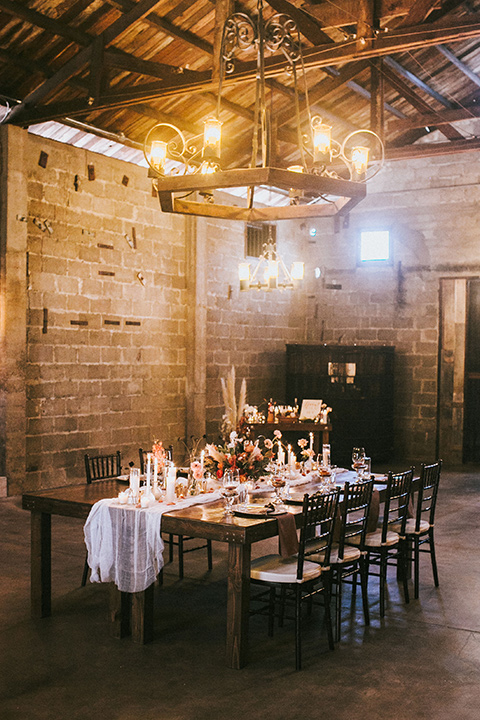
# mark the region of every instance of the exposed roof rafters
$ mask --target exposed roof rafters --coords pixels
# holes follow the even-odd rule
[[[57,2],[47,0],[40,6],[27,0],[21,4],[8,0],[0,0],[0,42],[0,82],[6,96],[19,96],[6,121],[26,126],[40,122],[77,118],[92,126],[99,122],[99,132],[132,131],[131,142],[138,143],[156,120],[171,122],[189,133],[198,132],[208,108],[216,105],[216,84],[212,79],[214,0],[197,0],[172,6],[171,0],[78,0],[57,15]],[[439,0],[377,0],[339,0],[335,3],[312,4],[301,0],[271,0],[267,11],[292,14],[305,40],[303,53],[313,111],[347,127],[358,128],[381,123],[388,147],[411,145],[430,128],[440,128],[450,143],[436,143],[438,152],[447,146],[467,147],[464,133],[451,124],[480,117],[475,90],[480,84],[480,1]],[[239,58],[233,73],[225,78],[222,104],[226,125],[234,136],[249,138],[240,128],[241,119],[252,122],[254,104],[246,88],[257,72],[253,63]],[[288,64],[281,53],[265,59],[267,83],[272,91],[272,104],[278,143],[294,144],[296,134],[290,131],[292,82],[284,75]],[[255,11],[255,0],[242,0],[241,11]],[[445,59],[441,66],[434,60],[437,49]],[[408,56],[421,58],[417,71]],[[27,32],[31,25],[42,32]],[[417,152],[426,152],[424,142]],[[435,112],[437,102],[443,109]]]

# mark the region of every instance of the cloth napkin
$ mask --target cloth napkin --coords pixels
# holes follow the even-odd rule
[[[88,563],[91,569],[91,582],[114,582],[120,591],[130,593],[143,591],[154,582],[163,565],[163,552],[164,546],[161,536],[161,522],[163,513],[197,504],[207,503],[219,499],[220,493],[210,493],[203,495],[189,497],[174,504],[163,502],[144,509],[119,504],[117,498],[102,499],[92,507],[84,527],[84,536],[88,554]]]
[[[380,495],[378,489],[373,489],[372,496],[369,511],[367,519],[367,525],[366,532],[369,533],[375,532],[378,523],[380,502]]]
[[[279,540],[279,554],[283,557],[288,557],[297,553],[299,548],[299,544],[296,527],[295,516],[291,513],[287,513],[277,516]]]

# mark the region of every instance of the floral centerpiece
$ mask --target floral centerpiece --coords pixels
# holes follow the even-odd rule
[[[246,380],[242,379],[238,401],[236,397],[236,387],[235,368],[232,367],[226,379],[221,378],[222,395],[225,409],[220,429],[223,442],[219,444],[206,443],[204,465],[206,470],[221,478],[226,470],[231,469],[238,470],[242,480],[258,478],[266,472],[266,468],[273,458],[273,442],[261,436],[254,441],[248,437],[249,431],[245,411],[251,408],[246,401]]]
[[[313,448],[311,447],[307,447],[308,443],[307,439],[303,438],[298,439],[298,444],[301,449],[301,454],[304,459],[304,460],[308,460],[312,458],[315,454]]]
[[[217,445],[211,444],[206,444],[205,468],[221,479],[226,469],[238,469],[241,480],[257,479],[266,472],[266,468],[273,458],[273,444],[271,440],[261,437],[255,441],[238,436],[236,432],[232,431],[229,438],[229,442]]]
[[[164,468],[167,455],[166,456],[166,451],[163,445],[162,441],[154,440],[152,448],[152,452],[153,458],[157,460],[158,465],[158,469],[161,470]]]

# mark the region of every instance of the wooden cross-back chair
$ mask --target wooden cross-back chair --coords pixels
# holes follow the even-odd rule
[[[398,570],[398,575],[402,579],[405,601],[409,603],[409,597],[407,577],[407,556],[405,538],[405,533],[413,473],[413,466],[405,472],[395,473],[389,472],[387,483],[383,520],[374,532],[367,532],[362,548],[367,552],[367,565],[370,573],[371,565],[379,567],[380,597],[380,618],[385,616],[387,569],[388,565],[395,565]]]
[[[118,477],[121,473],[121,454],[119,450],[114,453],[101,455],[90,456],[87,454],[84,455],[86,478],[87,485],[95,481],[108,479]],[[86,585],[89,569],[87,558],[85,560],[81,584],[82,586]]]
[[[329,564],[334,524],[337,513],[339,490],[327,494],[317,493],[311,496],[305,495],[303,505],[303,520],[301,528],[298,553],[287,558],[277,555],[269,555],[255,559],[251,564],[251,579],[252,583],[268,587],[268,602],[266,608],[262,607],[252,613],[268,613],[269,618],[268,633],[273,636],[274,619],[276,615],[283,623],[284,607],[285,603],[293,605],[294,609],[295,635],[295,662],[297,670],[301,669],[301,607],[303,602],[311,603],[318,594],[323,597],[325,620],[329,647],[333,651],[334,645],[330,606],[330,591],[331,581]],[[310,561],[310,557],[319,552],[319,545],[323,548],[325,564]],[[251,599],[263,602],[264,592]],[[277,590],[280,590],[280,604],[277,612]]]
[[[341,635],[342,585],[348,578],[352,577],[352,590],[354,597],[358,575],[361,585],[364,620],[366,625],[370,625],[367,589],[368,581],[368,575],[365,552],[362,548],[365,539],[373,489],[373,480],[353,484],[345,483],[343,491],[343,499],[339,506],[340,512],[338,537],[334,538],[335,542],[332,548],[330,563],[332,570],[332,581],[335,588],[335,640],[339,642]]]
[[[117,477],[121,474],[121,455],[120,451],[114,452],[116,453],[92,456],[85,454],[84,458],[85,462],[86,481],[89,485],[92,481],[101,480]]]
[[[428,465],[422,462],[419,484],[415,517],[407,520],[405,527],[408,557],[410,558],[413,550],[414,578],[414,596],[416,600],[419,596],[419,578],[420,552],[429,553],[435,586],[438,587],[439,583],[434,538],[434,526],[436,505],[442,464],[442,459]]]

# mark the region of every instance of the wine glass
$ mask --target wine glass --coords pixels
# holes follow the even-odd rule
[[[233,515],[233,504],[235,499],[238,495],[239,475],[238,470],[226,470],[223,475],[222,488],[221,493],[225,500],[226,508],[226,515]]]
[[[270,480],[272,486],[273,486],[275,493],[272,503],[277,506],[283,505],[283,501],[280,495],[281,490],[285,487],[286,483],[286,473],[284,468],[283,470],[275,472],[272,476]]]
[[[363,472],[365,468],[365,449],[362,447],[354,447],[352,451],[352,467],[356,472],[359,479],[362,477]]]

